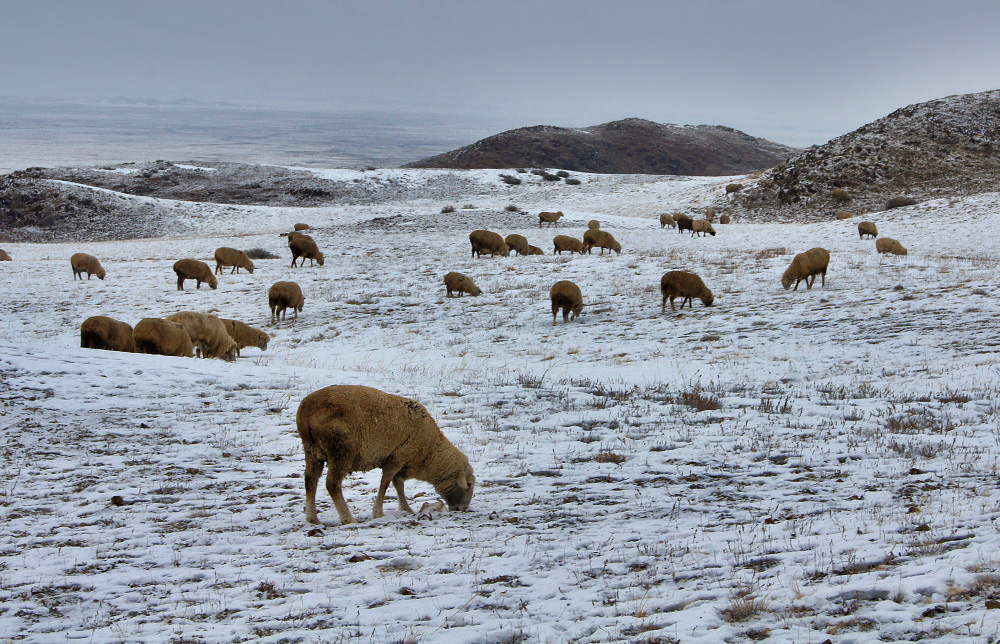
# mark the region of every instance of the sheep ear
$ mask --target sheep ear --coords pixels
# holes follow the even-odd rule
[[[461,473],[459,477],[457,482],[459,487],[462,489],[467,489],[469,486],[469,482],[465,473]]]

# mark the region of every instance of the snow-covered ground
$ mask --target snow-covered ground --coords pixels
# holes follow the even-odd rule
[[[654,214],[706,204],[730,179],[623,178],[582,177],[593,189],[546,196],[545,209],[567,212],[557,227],[538,229],[535,202],[521,194],[526,213],[506,212],[507,193],[454,194],[455,213],[441,214],[439,202],[295,210],[193,204],[170,206],[198,233],[123,242],[4,245],[15,261],[0,263],[4,305],[0,337],[0,641],[57,642],[791,642],[995,641],[1000,634],[1000,436],[997,274],[1000,263],[1000,195],[990,194],[871,214],[882,235],[901,239],[909,256],[879,257],[871,240],[858,240],[855,220],[802,224],[716,224],[717,237],[695,238],[659,227]],[[379,471],[351,475],[345,495],[360,523],[344,527],[321,488],[320,530],[304,521],[303,460],[293,417],[299,401],[312,390],[338,383],[364,384],[420,400],[472,463],[479,479],[470,512],[403,515],[389,502],[385,519],[370,518]],[[130,323],[182,310],[213,312],[264,328],[273,336],[266,353],[247,348],[235,363],[79,349],[79,325],[89,315],[105,314]],[[255,273],[223,274],[217,290],[175,290],[172,262],[184,256],[210,260],[217,246],[270,249],[282,259],[257,261]],[[715,305],[662,313],[658,278],[674,268],[698,272],[715,295]],[[525,235],[545,256],[471,259],[467,233],[478,227]],[[823,245],[833,255],[825,286],[784,292],[779,278],[795,253]],[[552,235],[581,233],[594,217],[622,243],[622,255],[551,255]],[[298,221],[311,222],[326,265],[293,269],[281,233]],[[287,278],[299,282],[307,299],[299,318],[268,327],[267,288]],[[586,305],[578,321],[553,326],[547,291],[560,278],[580,284]],[[68,257],[78,250],[100,257],[107,280],[72,281]],[[452,269],[466,273],[484,290],[480,297],[446,298],[441,277]],[[413,508],[437,501],[429,484],[410,482]],[[383,171],[408,182],[440,171]]]

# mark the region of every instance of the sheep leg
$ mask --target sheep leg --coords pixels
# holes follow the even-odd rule
[[[179,275],[177,279],[177,290],[182,291],[183,291],[183,287],[184,277]]]
[[[821,284],[825,289],[825,276],[826,270],[823,270],[821,273]]]
[[[552,307],[553,321],[553,326],[556,326],[557,317],[559,306],[554,304]]]
[[[414,512],[406,500],[404,489],[404,484],[405,480],[400,476],[393,477],[393,484],[397,494],[398,508],[401,510],[412,514]]]
[[[217,262],[216,268],[214,272],[214,274],[218,274],[221,272],[222,264],[218,263]]]
[[[342,479],[346,473],[334,468],[332,461],[329,465],[326,481],[326,486],[340,517],[341,524],[344,525],[356,522],[351,513],[342,492]]]
[[[663,294],[663,297],[661,305],[661,313],[665,313],[665,307],[668,297],[666,294]]]
[[[812,283],[814,282],[815,278],[815,274],[808,276],[806,276],[805,281],[807,286],[807,290],[811,290]]]
[[[307,522],[315,524],[321,524],[318,518],[315,502],[316,493],[319,479],[322,474],[324,467],[324,461],[307,452],[304,478],[305,484],[306,502],[305,509]]]
[[[562,309],[564,324],[569,322],[569,313],[570,311],[568,306],[563,306]]]

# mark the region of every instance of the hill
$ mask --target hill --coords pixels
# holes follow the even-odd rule
[[[470,169],[525,167],[558,168],[583,172],[605,173],[719,176],[749,173],[771,167],[795,154],[798,150],[722,126],[682,126],[657,123],[635,117],[584,128],[566,128],[542,125],[511,130],[483,139],[463,148],[408,164],[403,167]]]

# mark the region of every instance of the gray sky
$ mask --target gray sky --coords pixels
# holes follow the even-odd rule
[[[1000,87],[1000,4],[994,0],[848,0],[671,1],[467,0],[380,1],[262,0],[0,0],[4,36],[0,41],[0,96],[23,98],[108,98],[188,99],[342,110],[370,109],[492,115],[507,123],[583,126],[634,116],[667,123],[726,125],[794,146],[821,143],[913,102]]]

